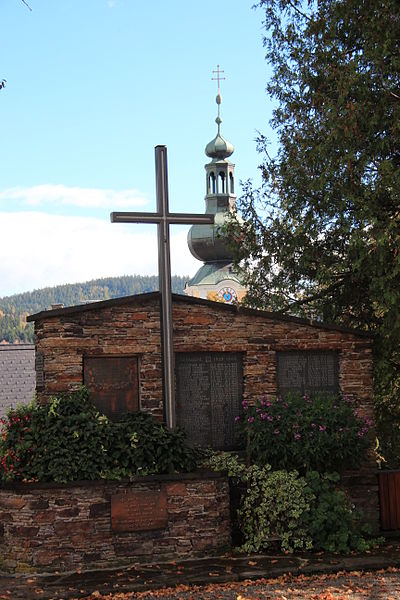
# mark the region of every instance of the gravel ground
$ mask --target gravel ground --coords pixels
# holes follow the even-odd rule
[[[348,573],[344,572],[328,575],[306,576],[284,576],[274,579],[262,579],[255,581],[238,582],[226,584],[212,584],[204,586],[189,586],[183,585],[173,588],[142,592],[134,592],[102,596],[98,592],[86,597],[86,600],[148,600],[152,599],[165,600],[251,600],[259,599],[290,600],[299,599],[322,600],[400,600],[400,569],[389,568],[389,569],[372,572],[353,571]]]

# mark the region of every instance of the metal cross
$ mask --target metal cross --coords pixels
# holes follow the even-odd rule
[[[224,77],[220,77],[220,74],[224,73],[224,70],[220,70],[220,66],[219,63],[217,66],[217,70],[213,70],[212,73],[216,73],[217,75],[217,77],[212,77],[212,80],[217,80],[218,84],[218,91],[220,88],[220,81],[227,79]]]
[[[163,367],[163,386],[165,411],[167,426],[172,430],[175,426],[175,396],[174,373],[173,330],[171,284],[170,248],[169,224],[214,224],[214,215],[208,214],[169,213],[167,162],[167,147],[158,145],[155,150],[157,213],[137,212],[112,212],[110,216],[112,223],[154,223],[158,225],[158,241],[159,287],[161,294],[161,332]]]

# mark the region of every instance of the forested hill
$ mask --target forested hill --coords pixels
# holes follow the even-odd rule
[[[97,301],[158,290],[158,276],[143,276],[135,275],[118,277],[96,279],[88,282],[50,287],[5,297],[0,299],[0,342],[4,341],[8,343],[33,342],[33,324],[26,324],[26,316],[51,308],[51,305],[61,303],[67,306],[77,305],[91,301]],[[172,290],[177,293],[183,293],[184,286],[189,277],[172,276]]]

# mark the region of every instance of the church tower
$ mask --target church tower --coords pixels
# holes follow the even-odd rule
[[[218,115],[216,121],[218,129],[216,137],[206,145],[205,154],[213,160],[205,165],[206,179],[205,213],[216,215],[214,225],[193,225],[188,233],[188,244],[190,251],[195,258],[204,263],[193,278],[186,284],[185,291],[186,295],[227,303],[240,302],[246,294],[246,290],[233,270],[232,262],[233,258],[232,253],[219,233],[222,227],[236,206],[234,165],[227,159],[234,153],[234,146],[222,137],[220,109],[222,100],[219,85],[221,71],[217,68],[218,92],[216,98],[218,109]]]

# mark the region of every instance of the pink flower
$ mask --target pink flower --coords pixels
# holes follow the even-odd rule
[[[236,424],[239,420],[240,422],[240,416],[235,416],[234,420]]]
[[[322,431],[326,431],[326,426],[324,426],[320,425],[319,427],[319,431],[324,432]]]
[[[279,435],[280,433],[281,432],[277,429],[275,429],[274,432],[275,435]]]
[[[248,418],[248,422],[251,423],[253,423],[255,419],[253,418],[255,417],[251,416]]]

